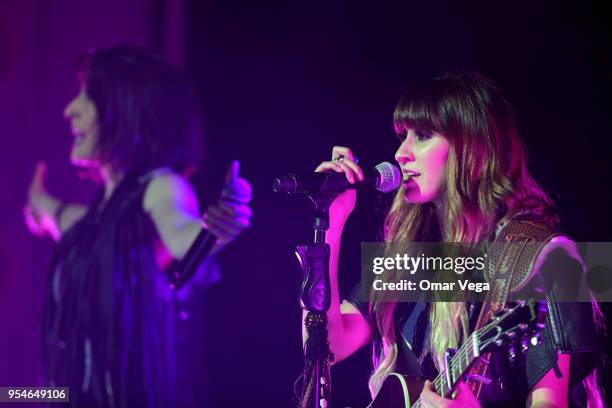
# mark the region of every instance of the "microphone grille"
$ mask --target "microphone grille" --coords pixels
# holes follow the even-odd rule
[[[374,167],[380,175],[380,179],[376,189],[380,191],[385,193],[390,192],[397,189],[400,185],[401,181],[401,174],[398,168],[392,164],[388,162],[381,162]]]

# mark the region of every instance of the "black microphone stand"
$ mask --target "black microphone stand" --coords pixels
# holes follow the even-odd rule
[[[300,301],[303,309],[307,311],[304,323],[307,333],[307,339],[304,345],[304,356],[305,360],[303,385],[300,403],[300,408],[327,408],[331,390],[330,377],[330,364],[333,360],[333,355],[329,349],[327,325],[327,314],[331,301],[329,270],[330,247],[325,241],[326,233],[329,227],[329,207],[338,193],[334,192],[320,193],[315,196],[310,196],[315,208],[314,223],[314,240],[311,244],[297,246],[296,253],[303,272],[303,280],[300,296]]]

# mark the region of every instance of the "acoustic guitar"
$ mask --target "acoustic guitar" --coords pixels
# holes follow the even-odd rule
[[[471,334],[458,350],[447,350],[445,357],[445,367],[435,379],[432,388],[438,394],[446,398],[450,398],[457,384],[463,380],[489,381],[485,378],[478,378],[469,374],[471,366],[486,353],[504,348],[508,353],[508,358],[514,359],[518,350],[524,352],[541,341],[539,332],[543,329],[547,311],[546,302],[523,301],[510,308],[506,308],[496,314],[490,322]],[[392,373],[385,381],[376,397],[369,407],[374,408],[422,408],[419,396],[422,390],[424,381],[413,376],[407,376],[397,373]],[[410,401],[415,401],[412,405]]]

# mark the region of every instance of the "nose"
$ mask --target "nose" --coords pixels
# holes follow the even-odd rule
[[[65,108],[63,112],[63,115],[66,120],[70,120],[74,117],[77,117],[78,115],[77,102],[77,98],[75,98],[69,102]]]
[[[401,166],[407,162],[414,161],[413,146],[413,138],[407,136],[402,142],[399,147],[395,154],[395,159],[398,163]]]

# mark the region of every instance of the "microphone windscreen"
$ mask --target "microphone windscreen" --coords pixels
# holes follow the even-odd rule
[[[400,186],[402,177],[400,172],[398,168],[392,164],[388,162],[382,162],[375,166],[375,170],[376,169],[380,175],[380,179],[377,184],[376,189],[382,192],[386,193],[395,190]]]

